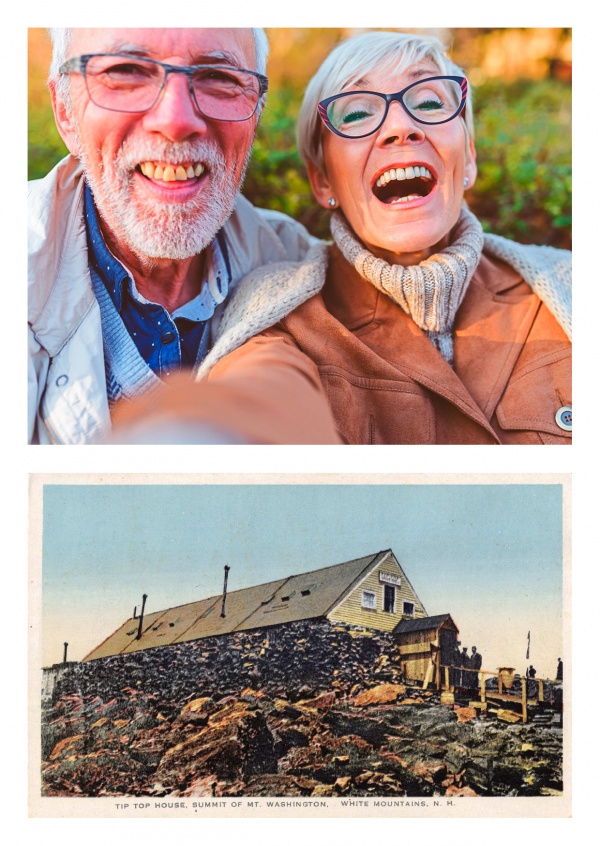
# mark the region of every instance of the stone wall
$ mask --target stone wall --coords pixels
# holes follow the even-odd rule
[[[281,686],[289,697],[300,696],[304,685],[338,690],[342,695],[367,679],[396,682],[400,677],[398,652],[392,636],[386,633],[367,632],[357,627],[341,624],[332,625],[326,620],[296,622],[273,628],[227,635],[81,663],[59,681],[55,691],[55,698],[68,694],[100,694],[104,699],[118,696],[124,687],[138,687],[155,691],[165,709],[175,708],[188,696],[223,696],[236,693],[244,686],[274,690]]]

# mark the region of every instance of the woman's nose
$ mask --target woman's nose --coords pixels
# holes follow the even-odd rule
[[[398,144],[403,144],[408,143],[412,144],[419,143],[425,139],[425,133],[421,125],[409,115],[400,102],[396,101],[391,101],[387,114],[383,123],[377,132],[377,143],[381,145]]]

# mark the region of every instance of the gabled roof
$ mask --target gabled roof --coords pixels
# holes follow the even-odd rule
[[[405,620],[400,621],[393,630],[393,634],[412,632],[424,630],[439,629],[445,622],[450,621],[452,627],[458,632],[459,630],[449,613],[434,616]]]
[[[353,586],[369,571],[374,568],[390,554],[392,550],[385,550],[378,553],[339,564],[227,593],[225,611],[226,616],[221,618],[222,594],[144,616],[142,637],[137,639],[139,619],[131,618],[83,659],[84,661],[235,632],[273,626],[294,621],[323,617],[352,590]]]

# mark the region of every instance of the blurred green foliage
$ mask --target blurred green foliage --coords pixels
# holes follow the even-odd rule
[[[480,219],[485,229],[524,242],[546,244],[570,248],[572,213],[571,124],[571,89],[567,84],[551,80],[534,82],[517,82],[507,86],[491,81],[476,91],[475,108],[476,145],[478,161],[478,178],[467,198],[470,206]]]
[[[486,229],[522,242],[543,244],[571,248],[571,90],[568,83],[547,79],[506,84],[495,81],[479,86],[475,92],[475,115],[478,179],[466,197],[471,208]],[[329,213],[317,205],[313,198],[304,168],[296,151],[295,123],[302,96],[301,90],[285,88],[271,92],[262,117],[244,187],[244,194],[256,205],[279,210],[299,220],[313,233],[322,237],[329,237],[328,224]],[[34,178],[44,175],[66,152],[54,124],[49,102],[30,109],[29,130],[29,177]]]
[[[56,128],[53,113],[48,95],[47,101],[32,108],[30,103],[28,122],[28,178],[33,179],[42,177],[68,152]]]

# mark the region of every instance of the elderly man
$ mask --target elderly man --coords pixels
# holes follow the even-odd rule
[[[32,443],[84,444],[102,442],[111,437],[113,409],[126,405],[134,428],[153,408],[171,409],[167,376],[186,369],[172,397],[181,405],[181,418],[155,422],[149,438],[175,427],[178,441],[192,400],[194,428],[205,426],[199,441],[277,442],[277,435],[264,430],[279,425],[284,441],[334,441],[333,427],[323,410],[317,372],[286,372],[284,360],[273,373],[261,355],[215,385],[191,381],[224,327],[234,348],[253,334],[257,310],[269,305],[246,291],[245,304],[230,308],[236,283],[255,268],[270,262],[303,260],[313,240],[299,224],[278,213],[256,209],[238,194],[268,85],[264,74],[268,45],[262,29],[162,29],[52,30],[54,52],[49,84],[57,127],[70,153],[46,178],[30,185],[29,319],[30,323],[29,438]],[[296,399],[306,384],[307,403],[315,402],[315,429],[308,435],[272,416],[285,414],[285,386]],[[260,329],[270,323],[261,314]]]

